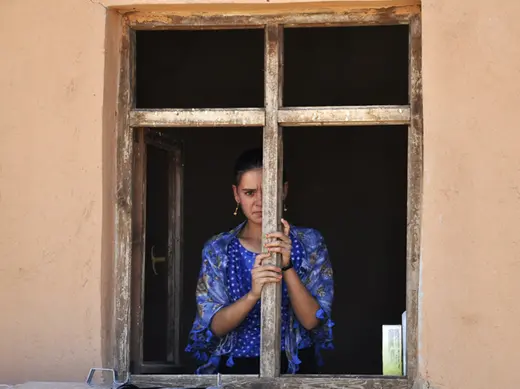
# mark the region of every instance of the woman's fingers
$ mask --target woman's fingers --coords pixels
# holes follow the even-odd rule
[[[252,279],[255,281],[259,281],[265,279],[269,279],[273,282],[282,278],[281,272],[280,268],[279,268],[275,266],[262,266],[252,270]]]
[[[282,271],[281,270],[279,267],[272,265],[266,265],[264,266],[259,266],[255,268],[253,268],[251,272],[254,274],[261,274],[265,272],[270,273],[274,273],[278,274]]]
[[[281,277],[277,277],[279,278],[263,278],[258,280],[258,282],[262,285],[268,284],[271,283],[277,283],[281,281]]]
[[[277,238],[281,240],[282,241],[289,243],[291,242],[290,238],[282,232],[272,232],[274,233],[267,234],[266,237],[269,238]]]
[[[281,241],[279,240],[277,241],[272,242],[265,244],[266,249],[267,248],[276,247],[283,247],[289,249],[290,249],[292,248],[292,244],[289,242]]]
[[[254,282],[263,282],[263,280],[271,280],[272,282],[278,280],[279,280],[283,277],[282,276],[278,274],[273,273],[271,274],[258,274],[254,276],[253,277]]]
[[[286,220],[282,218],[281,221],[283,225],[284,234],[287,236],[289,236],[290,229],[290,225],[289,224]]]
[[[290,227],[289,223],[285,219],[281,219],[283,226],[283,232],[275,232],[266,234],[266,238],[271,238],[278,239],[273,241],[265,244],[266,249],[267,248],[281,247],[289,250],[289,252],[292,247],[291,242],[290,236],[289,238]],[[280,250],[268,250],[273,252],[283,252],[286,250]]]
[[[277,281],[282,279],[282,275],[272,272],[270,273],[265,273],[257,274],[253,275],[253,282],[259,283],[261,284],[267,282],[277,282]]]
[[[278,282],[282,279],[282,275],[274,272],[265,272],[263,273],[259,273],[253,274],[253,283],[258,285],[262,285],[268,283],[274,283]]]
[[[263,260],[268,258],[272,255],[269,253],[261,253],[256,256],[255,261],[253,267],[254,268],[261,266]]]
[[[269,252],[285,253],[289,254],[291,253],[291,249],[286,247],[271,247],[270,249],[269,247]]]

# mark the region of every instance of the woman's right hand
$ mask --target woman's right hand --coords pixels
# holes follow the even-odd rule
[[[282,278],[281,271],[279,267],[273,265],[269,265],[263,266],[262,261],[270,257],[272,253],[262,253],[256,256],[252,271],[252,282],[251,289],[249,293],[251,297],[255,298],[257,300],[261,298],[261,294],[264,284],[275,283],[280,282]]]

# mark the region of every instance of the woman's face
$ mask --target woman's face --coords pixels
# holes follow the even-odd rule
[[[248,220],[253,223],[258,224],[262,224],[262,168],[250,170],[242,174],[239,184],[233,186],[235,201],[240,204],[242,211]],[[287,193],[287,183],[284,184],[284,199]]]
[[[236,202],[240,204],[242,211],[248,220],[256,224],[261,224],[262,220],[262,168],[250,170],[242,174],[240,181],[237,186],[233,186],[234,195]]]

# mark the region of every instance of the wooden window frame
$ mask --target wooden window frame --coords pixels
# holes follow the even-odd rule
[[[138,128],[134,133],[133,167],[132,232],[132,296],[131,353],[132,357],[131,370],[136,373],[143,374],[164,370],[175,372],[180,364],[180,340],[181,330],[180,325],[182,293],[182,253],[181,249],[182,233],[182,204],[183,168],[182,145],[166,133],[162,133],[154,129]],[[144,333],[145,267],[147,241],[146,243],[147,163],[149,146],[159,149],[167,153],[168,165],[168,241],[164,259],[166,263],[167,273],[167,293],[168,299],[167,314],[166,363],[147,363],[143,362],[144,346],[143,341]]]
[[[420,5],[381,8],[349,9],[334,12],[269,14],[179,15],[172,12],[130,12],[122,16],[122,31],[120,43],[120,65],[116,131],[117,145],[115,217],[115,262],[113,366],[121,377],[127,377],[136,384],[144,386],[205,387],[220,385],[231,385],[238,387],[262,386],[292,388],[336,387],[347,388],[412,388],[417,377],[418,345],[418,308],[423,160],[422,78],[421,69],[421,20]],[[279,367],[280,349],[279,320],[280,288],[273,285],[265,289],[262,296],[262,315],[260,376],[206,375],[130,375],[132,263],[133,129],[146,127],[157,128],[220,126],[264,127],[264,187],[263,232],[279,228],[278,222],[281,210],[282,141],[281,126],[326,126],[393,125],[408,125],[407,234],[407,286],[406,299],[407,321],[407,371],[404,377],[335,375],[302,376],[298,375],[280,375]],[[236,29],[239,28],[265,28],[265,108],[243,109],[135,109],[135,30]],[[409,24],[409,105],[389,106],[296,107],[286,108],[282,107],[281,79],[283,28],[304,27],[380,25],[390,25]]]

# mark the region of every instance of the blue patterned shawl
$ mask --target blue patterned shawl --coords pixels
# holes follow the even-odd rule
[[[196,294],[197,312],[185,351],[193,353],[200,365],[196,374],[213,374],[217,372],[221,356],[229,356],[228,364],[232,359],[232,351],[236,344],[237,339],[236,333],[232,331],[220,339],[213,334],[210,328],[212,318],[218,311],[231,303],[227,287],[228,277],[228,245],[244,226],[245,222],[234,229],[211,238],[204,246],[202,253],[202,264],[197,285]],[[332,330],[331,309],[334,291],[332,267],[329,260],[327,247],[321,234],[313,229],[291,226],[290,233],[291,239],[296,239],[304,246],[305,254],[299,266],[295,265],[295,269],[303,283],[317,301],[320,307],[315,316],[320,320],[320,324],[314,329],[310,333],[315,349],[318,364],[322,363],[320,349],[333,349],[332,338]],[[288,373],[297,373],[300,362],[298,358],[298,346],[302,339],[301,334],[306,331],[291,310],[288,326],[294,331],[285,331],[285,339],[281,339],[285,346],[285,351],[289,362]]]

